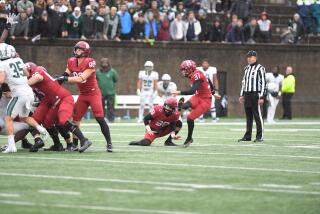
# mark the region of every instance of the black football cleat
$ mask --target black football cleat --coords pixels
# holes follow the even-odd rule
[[[22,139],[21,142],[21,147],[24,149],[29,149],[34,145],[32,144],[26,139]]]
[[[256,139],[252,142],[261,143],[263,142],[263,139],[262,138],[258,139],[259,138]]]
[[[164,146],[178,146],[178,145],[174,143],[170,140],[171,141],[165,141]]]
[[[181,97],[178,102],[178,109],[180,112],[182,108],[182,104],[183,105],[185,100],[184,97]]]
[[[68,143],[66,149],[64,150],[70,152],[77,151],[79,150],[77,146],[76,146],[72,143],[68,144],[70,143]]]
[[[186,139],[186,141],[185,141],[183,146],[186,148],[190,146],[193,142],[193,141],[192,137],[191,139]]]
[[[37,151],[45,145],[42,139],[38,139],[34,142],[36,143],[31,147],[29,151],[32,152],[39,152]]]
[[[106,147],[106,151],[109,152],[113,152],[113,148],[112,143],[107,143]]]
[[[85,151],[87,149],[92,145],[92,142],[87,139],[80,143],[81,145],[81,146],[78,151],[81,153]]]
[[[52,146],[48,148],[44,148],[44,151],[52,151],[59,152],[64,151],[63,145],[61,143],[57,145],[52,145]]]
[[[129,144],[129,145],[134,146],[140,145],[139,146],[141,145],[140,141],[131,141]]]
[[[238,142],[245,142],[252,141],[250,140],[252,139],[248,138],[242,137],[244,138],[238,139]]]

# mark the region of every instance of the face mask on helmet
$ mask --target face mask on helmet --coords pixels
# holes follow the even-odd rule
[[[145,66],[145,71],[147,72],[151,72],[153,69],[153,67],[149,66]]]
[[[166,89],[169,85],[170,81],[163,81],[163,88]]]
[[[74,50],[74,56],[77,58],[79,58],[83,56],[84,50],[78,47],[75,47]]]
[[[170,106],[166,104],[164,106],[164,112],[166,116],[168,116],[172,114],[175,110],[175,109]]]

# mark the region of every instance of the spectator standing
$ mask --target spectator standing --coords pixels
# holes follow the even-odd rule
[[[111,13],[107,14],[106,21],[106,30],[107,38],[111,40],[113,40],[120,41],[120,40],[119,36],[120,38],[121,24],[120,18],[117,14],[117,8],[115,7],[111,7],[110,12]]]
[[[122,4],[120,7],[120,12],[119,10],[118,14],[120,18],[121,24],[120,39],[125,40],[129,40],[131,39],[132,21],[131,17],[128,11],[127,12],[127,8],[126,4]]]
[[[234,44],[239,44],[243,43],[243,21],[240,19],[236,19],[237,21],[234,26],[234,21],[232,24],[231,30],[228,32],[227,37],[227,42],[230,42]]]
[[[155,18],[156,21],[159,21],[160,15],[158,8],[158,2],[156,0],[152,0],[151,2],[150,9],[148,9],[145,15],[145,17],[147,20],[149,13],[152,13],[154,18]]]
[[[176,13],[180,13],[183,19],[185,18],[186,14],[186,10],[184,6],[183,2],[178,2],[177,6]]]
[[[293,17],[293,21],[289,20],[288,28],[281,36],[281,43],[291,43],[298,44],[302,38],[304,32],[303,25],[303,24],[298,13],[295,13]]]
[[[23,11],[25,11],[29,8],[31,8],[31,11],[33,14],[34,10],[34,6],[32,2],[28,0],[21,0],[19,1],[18,1],[17,5],[17,9],[19,13]]]
[[[217,13],[216,8],[217,0],[201,0],[201,8],[205,10],[206,12],[210,14],[211,13]]]
[[[200,8],[201,2],[201,0],[184,0],[183,3],[184,1],[184,5],[187,10],[195,12],[198,12]]]
[[[199,20],[201,28],[201,33],[199,35],[199,41],[208,41],[209,39],[209,26],[207,18],[207,15],[204,10],[200,9],[202,10],[199,10]]]
[[[170,0],[164,0],[164,3],[162,7],[161,6],[159,10],[161,14],[166,14],[168,19],[170,22],[174,20],[175,16],[175,10],[171,7]]]
[[[219,20],[215,20],[212,26],[210,26],[209,33],[209,41],[214,42],[222,42],[223,40],[223,30]]]
[[[176,18],[171,22],[170,27],[170,35],[172,40],[177,41],[183,41],[184,39],[184,22],[182,20],[182,14],[180,13],[176,13]]]
[[[47,9],[48,17],[48,21],[49,29],[50,29],[48,33],[51,38],[54,39],[58,37],[67,37],[68,33],[67,28],[65,25],[65,22],[66,14],[60,12],[60,8],[59,5],[54,5],[54,7],[52,10],[48,2],[46,9]]]
[[[54,7],[58,7],[59,9],[58,11],[62,13],[67,13],[69,9],[68,6],[67,6],[63,4],[62,4],[61,0],[54,0],[54,4],[49,8],[54,9]]]
[[[17,22],[17,24],[16,24],[11,27],[10,34],[12,39],[15,39],[16,36],[20,36],[23,35],[24,39],[27,40],[28,40],[29,24],[29,19],[26,12],[25,11],[21,11],[15,19]]]
[[[281,87],[283,79],[284,78],[283,75],[279,74],[279,66],[277,66],[273,68],[272,72],[266,73],[267,91],[267,97],[269,105],[268,104],[267,117],[267,122],[270,123],[274,123],[274,118],[276,111],[277,106],[279,102],[279,98],[281,95]]]
[[[5,0],[0,0],[0,35],[1,35],[5,28],[7,20],[7,15],[8,17],[9,12],[6,8],[6,4]]]
[[[45,0],[37,0],[34,6],[34,13],[35,17],[39,17],[43,14],[42,13],[46,8],[47,3],[46,2]],[[1,0],[0,2],[1,4]]]
[[[260,30],[259,26],[255,17],[252,17],[249,23],[246,24],[243,29],[244,41],[245,43],[250,44],[255,44],[255,43],[259,42],[260,38]]]
[[[79,7],[75,7],[74,10],[74,12],[68,16],[67,20],[68,30],[68,38],[72,38],[76,39],[80,38],[83,31],[83,21],[80,9]]]
[[[161,14],[160,17],[160,28],[157,38],[158,41],[168,41],[170,40],[170,36],[169,29],[170,23],[166,15],[165,14]]]
[[[311,5],[311,9],[312,15],[314,19],[315,23],[314,30],[314,32],[318,33],[319,36],[320,32],[320,1],[318,0],[314,0],[313,4]]]
[[[272,27],[271,22],[268,18],[268,13],[264,11],[264,12],[261,13],[261,17],[258,21],[258,23],[260,30],[261,34],[261,38],[262,42],[267,43],[269,43],[271,40],[271,33]]]
[[[236,14],[238,18],[243,20],[244,23],[247,23],[248,20],[251,15],[253,6],[252,5],[252,1],[250,0],[235,0],[232,5],[228,13],[229,18],[231,16],[229,15]]]
[[[91,39],[95,38],[96,31],[96,27],[95,23],[96,18],[94,12],[94,11],[90,5],[87,5],[85,9],[85,13],[83,16],[83,30],[81,39],[85,40],[87,39]]]
[[[37,20],[36,23],[36,27],[35,34],[38,35],[40,34],[42,38],[43,37],[49,37],[50,35],[50,29],[48,21],[48,14],[46,10],[43,10],[42,14],[41,15]]]
[[[283,119],[287,119],[291,120],[292,118],[292,108],[291,104],[292,102],[292,98],[295,92],[295,85],[296,85],[295,81],[295,77],[293,73],[293,69],[291,66],[287,66],[286,70],[286,74],[283,80],[281,89],[282,95],[283,114],[282,120]]]
[[[109,122],[113,122],[115,118],[115,108],[114,110],[116,91],[116,84],[118,80],[118,72],[113,68],[112,67],[108,58],[102,58],[101,61],[101,68],[97,70],[96,75],[99,87],[101,91],[102,97],[102,103],[104,111],[104,113],[106,116]],[[107,110],[105,110],[105,102],[107,106]]]
[[[107,20],[106,15],[106,11],[105,7],[101,7],[98,9],[98,13],[95,19],[96,31],[96,33],[95,38],[100,40],[102,39],[106,40],[108,39],[106,31],[106,24]]]
[[[193,11],[189,11],[188,15],[188,19],[184,22],[184,37],[185,41],[198,41],[199,39],[199,35],[201,32],[201,27],[200,22],[196,19]]]
[[[138,16],[138,20],[134,23],[133,30],[133,36],[132,40],[134,40],[140,42],[144,40],[145,38],[145,29],[144,31],[145,25],[145,19],[143,14],[141,13],[139,13]]]
[[[312,25],[313,25],[313,21],[311,9],[311,0],[298,0],[297,3],[298,14],[299,14],[302,20],[305,30],[306,33],[309,34],[313,32]]]
[[[157,23],[154,17],[152,12],[149,12],[147,18],[146,22],[145,23],[145,37],[148,41],[150,39],[154,39],[156,38],[158,34]]]

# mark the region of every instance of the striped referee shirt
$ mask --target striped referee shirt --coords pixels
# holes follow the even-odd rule
[[[244,73],[240,95],[241,96],[243,96],[245,92],[255,92],[259,93],[259,98],[263,97],[264,94],[266,89],[265,69],[261,64],[255,63],[250,65],[247,65],[244,69]]]

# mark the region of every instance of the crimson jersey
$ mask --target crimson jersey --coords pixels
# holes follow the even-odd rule
[[[48,74],[45,68],[40,66],[39,66],[35,68],[37,69],[32,69],[30,72],[30,76],[32,76],[36,74],[40,74],[43,78],[43,80],[31,86],[36,92],[37,93],[44,97],[53,101],[57,100],[57,99],[66,97],[67,96],[71,95],[69,91],[68,91],[60,85],[59,84],[55,79]]]
[[[86,80],[85,82],[79,83],[77,85],[80,91],[80,94],[90,94],[95,93],[100,90],[99,89],[95,74],[96,64],[95,60],[92,58],[85,58],[82,62],[82,63],[78,65],[78,61],[76,57],[73,57],[69,58],[67,63],[67,67],[73,76],[78,76],[82,74],[86,69],[94,69],[94,73],[89,76]]]
[[[195,81],[202,79],[200,80],[203,80],[200,86],[196,92],[196,95],[202,98],[208,98],[212,96],[211,92],[210,85],[207,78],[201,71],[197,70],[192,74],[192,75],[189,81],[191,86]]]
[[[152,119],[149,124],[152,130],[162,130],[170,125],[170,123],[179,121],[180,113],[178,110],[169,116],[166,116],[163,109],[164,107],[161,105],[157,105],[153,107],[150,113],[151,113]]]

